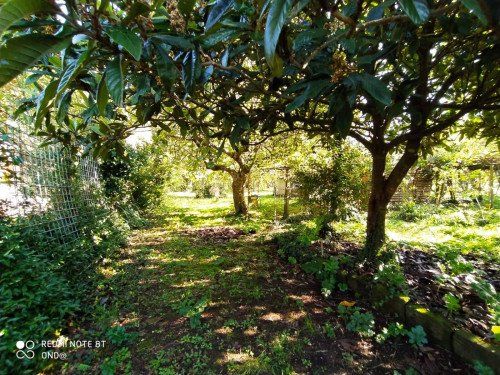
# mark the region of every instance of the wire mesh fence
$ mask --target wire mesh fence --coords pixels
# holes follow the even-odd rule
[[[79,222],[82,218],[83,210],[87,216],[93,207],[102,207],[104,203],[99,195],[99,181],[98,164],[89,157],[72,157],[63,147],[56,145],[50,145],[40,148],[41,143],[40,139],[30,134],[30,126],[9,121],[2,125],[2,166],[0,180],[0,216],[21,219],[22,226],[35,228],[55,239],[62,244],[70,243],[80,238]]]

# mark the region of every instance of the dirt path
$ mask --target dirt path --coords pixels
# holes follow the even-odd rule
[[[245,234],[241,231],[229,228],[180,230],[172,231],[159,227],[134,232],[127,247],[112,262],[107,294],[117,308],[118,322],[132,332],[138,332],[138,337],[127,345],[132,355],[132,374],[317,374],[375,374],[420,373],[424,374],[471,373],[469,367],[447,353],[427,347],[422,350],[413,349],[402,337],[389,339],[382,344],[371,337],[364,337],[345,329],[345,322],[338,317],[337,306],[343,300],[355,301],[355,297],[346,292],[335,295],[326,300],[319,294],[320,286],[301,272],[299,268],[279,260],[271,244],[258,234]],[[391,322],[386,316],[376,314],[376,333]],[[364,301],[356,301],[363,311]]]

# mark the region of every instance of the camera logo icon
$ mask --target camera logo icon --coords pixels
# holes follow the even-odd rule
[[[35,344],[32,340],[29,340],[25,342],[23,341],[19,341],[15,344],[18,350],[16,353],[16,358],[21,359],[25,358],[30,359],[34,358],[35,353],[32,349],[34,348]]]

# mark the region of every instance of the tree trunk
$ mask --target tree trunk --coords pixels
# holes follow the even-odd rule
[[[247,215],[248,211],[247,204],[245,198],[245,185],[247,181],[248,177],[248,173],[237,172],[232,175],[232,188],[233,198],[235,213],[238,215]]]
[[[385,170],[387,153],[383,151],[376,151],[372,152],[372,184],[368,207],[368,211],[366,241],[363,255],[367,260],[374,259],[383,244],[385,240],[385,221],[389,202],[406,175],[418,158],[418,153],[421,139],[408,141],[403,154],[388,177],[385,177]]]
[[[365,248],[364,254],[366,258],[373,258],[384,243],[385,237],[385,222],[387,210],[387,206],[389,202],[385,194],[385,176],[384,176],[386,160],[386,153],[382,153],[379,155],[373,155],[372,162],[372,177],[371,188],[368,206],[368,211]]]

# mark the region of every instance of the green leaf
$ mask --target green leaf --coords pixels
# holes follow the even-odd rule
[[[280,77],[280,73],[279,60],[276,59],[276,48],[282,28],[293,6],[293,0],[274,0],[271,5],[267,18],[266,25],[264,32],[264,46],[266,59],[274,75]]]
[[[109,94],[106,83],[105,78],[105,74],[104,74],[101,79],[98,85],[97,90],[97,98],[96,102],[99,114],[102,116],[105,116],[105,113],[108,102]]]
[[[378,101],[383,104],[387,106],[391,105],[391,91],[387,88],[386,84],[381,81],[377,78],[369,74],[363,73],[360,80],[362,88],[371,96]]]
[[[71,38],[62,39],[50,35],[40,34],[28,34],[8,40],[0,49],[0,88],[18,75],[40,60],[40,58],[49,53],[55,51],[64,46],[66,42],[71,40]]]
[[[342,138],[346,137],[350,129],[352,123],[353,117],[353,113],[351,108],[346,101],[340,109],[334,119],[335,127],[338,132]]]
[[[89,126],[90,129],[97,134],[101,136],[105,136],[104,132],[103,134],[99,127],[95,126]]]
[[[428,19],[429,15],[429,8],[426,0],[397,0],[402,9],[407,15],[414,24],[419,25],[423,23]]]
[[[187,52],[184,58],[183,63],[182,72],[184,85],[188,94],[190,94],[194,91],[195,85],[202,72],[201,65],[201,61],[197,51],[193,50],[194,51]]]
[[[485,26],[487,25],[487,20],[477,0],[461,0],[465,7],[472,11],[475,16],[479,19],[481,23]]]
[[[57,9],[47,1],[41,0],[10,0],[3,5],[0,9],[0,34],[1,34],[17,21],[22,19],[27,16],[40,12],[51,13],[57,12]]]
[[[185,15],[183,16],[187,16],[191,13],[196,2],[196,0],[179,0],[177,4],[177,7],[181,14]]]
[[[60,80],[57,92],[58,96],[67,88],[79,73],[83,65],[85,64],[92,52],[92,50],[88,50],[81,54],[79,58],[70,63],[66,68]],[[59,96],[56,100],[58,101]]]
[[[170,87],[173,83],[177,77],[177,73],[174,62],[168,54],[171,47],[163,43],[153,43],[156,53],[156,65],[158,73],[164,85]]]
[[[48,112],[53,102],[53,100],[57,92],[57,89],[59,82],[58,80],[54,80],[49,83],[46,87],[40,94],[37,101],[37,106],[35,118],[35,129],[40,129],[42,124],[43,120]]]
[[[178,49],[188,51],[186,50],[191,50],[195,49],[195,45],[185,38],[184,37],[167,35],[156,35],[152,37],[151,38],[152,41],[162,42],[167,44]]]
[[[71,98],[73,91],[66,91],[62,96],[57,106],[58,108],[57,110],[56,121],[60,126],[64,121],[68,112],[69,108],[71,104]]]
[[[316,97],[322,90],[330,84],[330,79],[316,79],[318,80],[311,81],[307,83],[307,86],[303,94],[295,98],[285,109],[285,113],[289,113],[298,108],[308,99]]]
[[[233,29],[221,28],[215,32],[210,34],[203,37],[201,45],[203,49],[207,49],[211,48],[221,42],[226,42],[231,39],[235,38],[241,34],[243,30]]]
[[[142,39],[136,34],[130,30],[126,28],[119,26],[114,26],[109,34],[110,38],[116,43],[120,45],[133,56],[135,60],[139,61],[142,53]]]
[[[212,7],[209,14],[208,15],[207,20],[205,26],[205,32],[207,32],[225,13],[232,5],[234,2],[234,0],[217,0],[216,4]]]
[[[121,106],[123,102],[123,94],[124,86],[123,77],[123,73],[121,61],[121,55],[118,55],[115,59],[110,62],[106,70],[106,82],[107,88],[113,101],[117,106]]]

